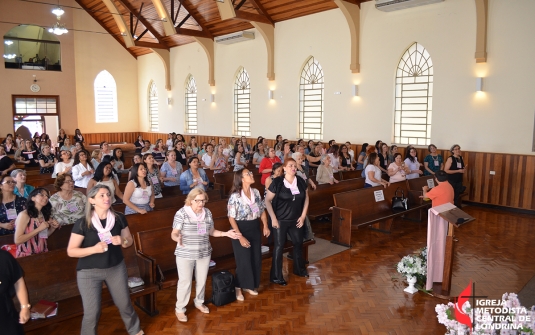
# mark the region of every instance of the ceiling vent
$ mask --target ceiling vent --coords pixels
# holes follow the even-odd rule
[[[445,0],[376,0],[375,7],[379,10],[386,12],[400,10],[420,6],[441,2]]]
[[[241,31],[241,32],[234,33],[221,36],[215,37],[215,41],[216,43],[227,44],[231,44],[245,41],[254,40],[255,37],[254,32]]]

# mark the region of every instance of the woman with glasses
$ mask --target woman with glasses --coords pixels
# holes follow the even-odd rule
[[[204,207],[208,199],[206,192],[199,188],[194,188],[187,196],[185,202],[185,206],[178,210],[175,215],[173,222],[173,229],[171,235],[172,241],[178,242],[175,251],[178,274],[177,295],[177,299],[175,311],[178,321],[183,322],[187,322],[186,307],[190,299],[193,273],[195,269],[196,296],[194,300],[194,306],[203,313],[209,313],[208,307],[204,305],[204,300],[205,288],[211,256],[212,248],[210,243],[209,236],[218,237],[226,236],[233,239],[237,239],[241,236],[232,229],[226,232],[220,231],[215,229],[211,212]]]
[[[72,172],[72,168],[74,161],[71,157],[71,152],[68,150],[61,150],[60,157],[61,161],[57,162],[54,167],[54,170],[51,177],[55,178],[60,175],[67,174],[71,174]]]
[[[85,195],[78,191],[74,191],[74,181],[71,175],[67,174],[62,174],[57,177],[54,184],[54,187],[57,192],[51,196],[50,201],[52,208],[52,217],[61,225],[74,224],[76,221],[84,216],[85,206],[87,200]]]
[[[36,147],[33,146],[33,142],[30,140],[25,140],[25,145],[21,152],[21,157],[20,155],[19,162],[21,163],[26,165],[24,166],[30,167],[39,166],[38,156],[38,152]]]
[[[16,228],[14,241],[17,246],[16,258],[47,252],[47,238],[59,227],[59,223],[51,217],[52,207],[49,201],[50,193],[44,188],[39,187],[33,190],[28,197],[27,202],[27,209],[21,212],[17,217],[15,224]]]
[[[14,191],[15,194],[22,197],[27,198],[29,195],[34,189],[34,187],[30,185],[26,184],[26,171],[22,169],[16,169],[11,172],[11,176],[16,183],[16,185]]]
[[[353,163],[353,159],[348,150],[348,149],[347,145],[343,144],[340,148],[339,153],[340,167],[341,165],[343,169],[348,170],[354,170]]]
[[[0,235],[5,235],[14,234],[15,225],[15,221],[19,213],[26,209],[26,199],[15,194],[14,191],[16,183],[11,176],[0,176],[0,189],[1,187],[0,200],[3,206],[0,206]]]
[[[208,188],[209,182],[208,178],[205,172],[200,166],[199,160],[195,155],[188,160],[189,169],[183,172],[180,176],[180,188],[183,192],[183,194],[188,194],[192,189],[199,188],[205,191]]]
[[[73,179],[75,182],[75,186],[82,188],[87,188],[88,183],[92,178],[94,173],[94,169],[92,163],[88,160],[89,154],[87,150],[83,150],[76,153],[74,160],[72,171]]]
[[[424,159],[424,175],[434,175],[437,171],[442,170],[443,170],[444,165],[443,161],[443,157],[437,153],[437,148],[434,144],[430,144],[428,147],[429,155],[427,155]]]
[[[267,237],[270,235],[265,209],[265,205],[258,190],[250,186],[254,183],[253,173],[247,169],[234,172],[234,179],[230,197],[228,203],[228,217],[233,230],[242,236],[232,242],[236,264],[236,298],[240,301],[244,300],[242,290],[254,296],[258,295],[258,289],[260,285],[261,267],[262,263],[261,244],[261,238],[262,234]],[[263,227],[262,233],[260,230],[260,220],[262,221]]]
[[[418,162],[417,152],[415,148],[411,148],[407,150],[406,149],[406,154],[404,162],[407,167],[409,168],[410,172],[406,175],[406,179],[412,179],[417,178],[423,174],[423,171],[419,169],[422,165],[422,164]]]

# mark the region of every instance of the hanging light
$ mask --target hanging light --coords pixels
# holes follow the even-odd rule
[[[14,44],[13,43],[13,41],[9,40],[5,40],[4,43],[9,46],[10,45]]]
[[[3,58],[8,59],[13,59],[17,57],[16,54],[5,54],[4,53]]]
[[[64,14],[64,10],[60,7],[59,6],[55,8],[52,11],[53,14],[56,15],[58,20],[60,20],[62,15]]]
[[[60,24],[58,21],[54,26],[48,29],[48,32],[60,36],[58,35],[62,35],[68,33],[68,31],[65,27],[65,24]]]

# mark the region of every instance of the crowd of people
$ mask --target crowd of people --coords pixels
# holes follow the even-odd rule
[[[8,135],[0,147],[0,202],[0,235],[13,234],[17,258],[47,251],[47,238],[58,229],[71,224],[72,233],[67,252],[69,256],[80,258],[77,269],[79,287],[85,310],[81,333],[91,333],[98,323],[99,307],[94,304],[101,291],[94,289],[105,282],[111,292],[119,298],[115,300],[129,334],[142,334],[138,318],[129,300],[126,271],[121,250],[132,245],[133,240],[128,228],[127,215],[144,214],[155,209],[155,198],[162,198],[162,189],[176,186],[186,197],[185,205],[177,211],[173,221],[171,239],[177,243],[175,252],[179,279],[177,290],[176,316],[179,321],[187,322],[186,307],[190,298],[193,270],[196,278],[195,307],[205,314],[210,312],[204,304],[204,295],[211,254],[209,236],[231,238],[236,262],[236,298],[243,302],[245,293],[256,296],[260,285],[262,234],[274,245],[270,281],[279,285],[287,285],[282,270],[282,253],[288,236],[293,244],[293,272],[296,276],[309,277],[302,253],[302,243],[313,236],[307,214],[309,203],[308,189],[315,190],[317,185],[338,183],[336,173],[340,171],[362,170],[365,187],[384,186],[424,175],[436,175],[441,190],[447,188],[447,199],[451,193],[444,183],[452,187],[455,204],[459,206],[459,196],[464,190],[462,182],[466,167],[457,144],[451,147],[451,154],[445,161],[434,144],[428,146],[429,154],[420,162],[416,148],[408,146],[403,157],[396,146],[377,141],[374,146],[364,143],[359,154],[352,151],[350,142],[339,144],[333,140],[325,144],[311,140],[292,143],[278,135],[273,147],[260,135],[254,144],[245,137],[232,137],[229,145],[224,138],[198,144],[194,135],[186,142],[181,134],[170,133],[166,141],[159,139],[153,144],[139,136],[134,144],[136,149],[131,168],[126,168],[122,148],[113,148],[106,140],[90,153],[84,146],[84,137],[77,128],[73,141],[61,129],[55,154],[51,149],[53,145],[46,134],[25,140]],[[215,230],[211,212],[205,207],[211,185],[206,170],[212,170],[214,174],[227,172],[232,170],[234,179],[228,200],[229,231]],[[26,185],[26,169],[17,169],[15,163],[38,167],[41,174],[50,174],[55,178],[53,195],[45,188]],[[266,192],[262,195],[254,186],[254,174],[260,174]],[[441,192],[424,188],[424,197],[446,199]],[[112,205],[123,202],[125,206],[124,214],[114,211]],[[121,191],[121,175],[128,175],[128,180]],[[16,317],[22,322],[26,318],[22,314]]]

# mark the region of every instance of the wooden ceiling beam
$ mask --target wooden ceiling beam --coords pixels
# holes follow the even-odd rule
[[[234,19],[239,20],[246,21],[250,22],[251,21],[269,24],[274,25],[275,24],[266,17],[266,16],[258,14],[251,13],[239,10],[235,10],[236,17],[235,15]]]
[[[208,32],[190,29],[188,29],[177,27],[176,30],[177,34],[182,35],[196,37],[212,38],[213,40],[213,36]]]
[[[249,0],[256,9],[270,21],[273,26],[276,24],[269,14],[265,9],[261,3],[260,0]]]
[[[133,51],[128,48],[127,48],[121,36],[114,33],[98,19],[93,11],[86,6],[85,6],[81,0],[75,0],[77,4],[87,12],[94,20],[100,24],[103,29],[107,32],[123,46],[133,57],[137,59],[137,58],[136,54],[132,52]]]
[[[213,35],[210,31],[202,22],[202,17],[201,17],[197,14],[193,13],[195,9],[189,2],[189,0],[182,0],[182,6],[193,18],[199,25],[202,29],[202,30],[205,34],[207,34],[202,37],[207,37],[213,39]]]
[[[141,47],[155,49],[160,49],[169,50],[169,48],[166,44],[158,43],[154,43],[139,41],[135,41],[135,46],[137,47]]]
[[[158,41],[160,43],[162,43],[162,35],[144,18],[135,9],[128,1],[124,0],[117,0],[118,2],[128,10],[141,21],[142,24],[149,30]]]

